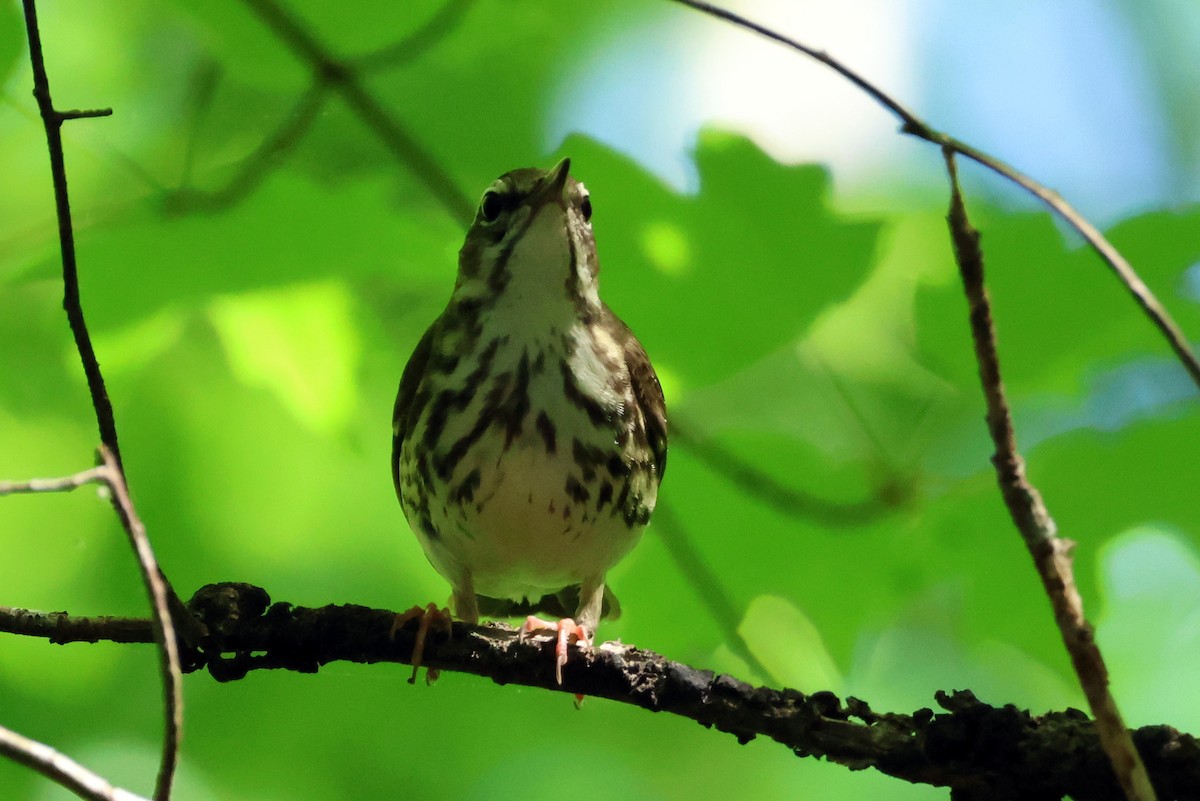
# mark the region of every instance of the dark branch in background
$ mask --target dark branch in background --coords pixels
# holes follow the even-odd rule
[[[933,128],[870,82],[823,51],[812,48],[734,13],[700,0],[672,0],[678,3],[748,30],[799,52],[829,67],[863,91],[902,121],[902,133],[909,134],[967,157],[1015,183],[1039,199],[1080,234],[1118,277],[1144,312],[1165,337],[1194,382],[1200,387],[1200,362],[1192,351],[1186,336],[1161,303],[1119,251],[1085,218],[1058,194],[1007,164],[955,138]]]
[[[88,801],[148,801],[142,797],[123,789],[114,787],[106,780],[47,745],[25,737],[0,725],[0,753],[32,769]]]
[[[824,498],[784,484],[751,464],[742,460],[718,445],[711,438],[695,436],[689,427],[682,426],[673,418],[671,425],[672,444],[678,444],[694,456],[714,469],[725,480],[784,515],[832,527],[843,527],[869,524],[895,512],[901,499],[894,493],[881,492],[876,496],[861,501],[839,502]]]
[[[12,494],[70,491],[91,483],[100,483],[107,487],[139,564],[141,574],[155,614],[149,622],[115,618],[89,618],[73,619],[62,613],[45,614],[0,607],[0,613],[5,619],[4,631],[47,636],[47,626],[58,629],[58,634],[49,636],[54,642],[111,640],[126,642],[157,642],[163,687],[165,723],[161,761],[154,795],[155,801],[168,801],[177,764],[180,733],[182,728],[182,673],[177,632],[169,609],[168,587],[155,558],[144,528],[129,496],[123,473],[110,451],[102,444],[99,454],[102,463],[96,467],[61,479],[38,479],[22,482],[0,481],[0,497]],[[185,610],[188,620],[194,622],[192,616]]]
[[[701,604],[717,624],[729,648],[757,674],[772,681],[779,681],[777,677],[756,657],[739,631],[740,613],[717,574],[704,559],[670,506],[660,501],[655,510],[653,531],[663,543],[680,573],[694,590]]]
[[[736,679],[667,660],[654,652],[612,643],[588,650],[574,650],[557,685],[550,637],[520,641],[514,628],[503,625],[477,626],[455,623],[451,635],[430,632],[423,663],[433,668],[481,675],[498,682],[602,698],[687,718],[731,734],[743,743],[765,735],[802,757],[816,756],[855,769],[871,768],[910,782],[953,788],[954,797],[976,801],[1073,798],[1079,801],[1114,801],[1121,797],[1090,719],[1076,709],[1035,716],[1011,706],[993,708],[964,691],[934,696],[942,711],[923,709],[910,714],[877,713],[861,700],[820,692],[811,694],[751,686]],[[238,680],[254,670],[283,669],[312,673],[331,661],[410,663],[419,621],[414,620],[391,635],[396,612],[353,605],[334,605],[313,609],[273,603],[263,589],[244,584],[222,584],[203,587],[188,604],[209,634],[184,658],[190,669],[205,669],[220,681]],[[1164,797],[1200,798],[1200,741],[1163,725],[1141,728],[1133,734]],[[44,636],[55,637],[62,629],[48,620]],[[0,630],[8,629],[8,616],[0,612]]]
[[[61,129],[66,120],[111,115],[111,109],[83,111],[57,111],[53,105],[40,37],[34,0],[22,0],[29,44],[35,96],[45,131],[49,153],[63,267],[64,300],[63,305],[83,367],[98,425],[100,440],[113,454],[117,464],[121,464],[117,432],[113,410],[89,335],[81,303]]]
[[[987,408],[987,425],[996,451],[992,458],[1003,499],[1034,561],[1051,605],[1063,640],[1095,719],[1100,740],[1127,798],[1131,801],[1151,801],[1156,795],[1109,689],[1107,671],[1092,628],[1083,615],[1082,601],[1074,581],[1070,553],[1075,543],[1060,537],[1037,489],[1026,479],[1023,459],[1017,451],[1015,433],[1001,378],[994,326],[984,280],[984,265],[979,233],[970,225],[959,187],[954,155],[949,147],[943,150],[951,185],[951,203],[948,217],[954,252],[969,305],[972,336]]]
[[[447,37],[462,21],[474,0],[448,0],[437,13],[410,34],[399,41],[375,51],[352,59],[353,65],[364,71],[395,68],[406,65],[422,56],[438,43]]]
[[[168,213],[177,214],[198,211],[210,213],[224,210],[258,187],[274,167],[299,144],[324,106],[328,93],[325,83],[315,82],[303,94],[285,118],[280,127],[241,162],[237,173],[221,190],[203,191],[185,187],[167,193],[164,200],[164,208]]]
[[[238,202],[252,192],[302,141],[324,107],[330,91],[336,84],[329,70],[320,66],[337,62],[310,35],[309,43],[313,49],[302,51],[302,55],[312,55],[313,81],[275,131],[241,162],[237,174],[222,188],[210,191],[189,187],[191,147],[188,151],[189,169],[185,169],[183,187],[166,193],[163,207],[170,214],[220,211]],[[462,20],[475,0],[448,0],[437,13],[406,37],[377,51],[346,59],[342,69],[353,69],[363,73],[406,66],[446,38]],[[211,98],[216,81],[210,69],[200,76],[197,88],[201,105]],[[420,177],[419,164],[411,164],[405,148],[388,145],[404,166],[412,166]],[[453,215],[460,212],[466,196],[456,199],[448,211]],[[385,140],[390,135],[386,127],[375,132]],[[415,153],[428,161],[433,160],[416,147]],[[360,109],[352,104],[352,109],[362,117]],[[415,140],[408,136],[408,140],[415,148]],[[284,14],[283,9],[276,6],[277,13]],[[299,24],[293,21],[291,27],[300,28]],[[440,180],[448,181],[443,172]],[[363,116],[368,126],[372,122]]]
[[[325,85],[338,93],[389,150],[416,175],[452,218],[466,225],[473,216],[474,204],[459,190],[450,176],[401,123],[387,112],[379,101],[364,88],[360,74],[352,63],[334,57],[298,19],[274,0],[243,0],[276,35],[303,61],[312,69],[315,82]]]

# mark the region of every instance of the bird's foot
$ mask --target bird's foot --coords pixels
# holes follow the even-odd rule
[[[414,619],[419,619],[412,655],[413,672],[407,682],[414,685],[419,668],[422,666],[426,638],[431,628],[435,625],[446,633],[447,637],[451,636],[453,619],[448,609],[438,607],[433,603],[429,603],[425,607],[415,606],[404,612],[395,615],[388,637],[394,639],[396,631]],[[438,678],[439,670],[427,667],[426,678],[427,684],[432,684]]]
[[[520,638],[524,639],[527,634],[540,631],[547,631],[556,632],[557,638],[556,649],[555,672],[557,683],[562,685],[562,668],[567,663],[569,646],[572,636],[578,642],[590,647],[592,643],[592,636],[585,627],[576,623],[572,618],[564,618],[557,621],[548,621],[529,615],[520,629]]]

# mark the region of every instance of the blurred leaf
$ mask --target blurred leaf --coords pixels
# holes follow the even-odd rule
[[[0,85],[7,83],[10,75],[15,70],[22,59],[27,53],[27,46],[22,17],[18,10],[17,5],[11,3],[0,6]]]
[[[982,242],[1006,385],[1017,399],[1037,392],[1078,393],[1087,370],[1099,362],[1112,365],[1139,355],[1168,353],[1168,346],[1095,254],[1079,247],[1069,250],[1047,214],[996,216],[967,201],[975,225],[983,234]],[[1113,229],[1111,237],[1180,321],[1195,329],[1200,319],[1194,303],[1180,302],[1183,272],[1200,258],[1200,208],[1184,213],[1151,213]],[[961,385],[969,382],[975,368],[964,345],[969,341],[965,305],[956,282],[922,292],[918,298],[919,342],[925,364]]]
[[[1200,566],[1194,548],[1169,527],[1145,526],[1126,531],[1105,546],[1101,555],[1101,577],[1104,602],[1103,614],[1098,616],[1097,633],[1113,683],[1113,690],[1122,701],[1123,714],[1133,727],[1170,719],[1183,730],[1195,730],[1200,724],[1200,693],[1189,683],[1175,680],[1200,658]],[[1162,693],[1164,687],[1171,687],[1170,693]]]
[[[611,305],[635,329],[657,363],[665,365],[686,388],[708,384],[765,355],[801,334],[822,309],[843,299],[864,279],[876,244],[877,224],[841,220],[827,209],[828,177],[824,170],[812,166],[786,167],[773,162],[745,138],[709,132],[701,138],[695,155],[702,182],[697,197],[679,196],[620,155],[579,137],[569,138],[562,151],[573,158],[573,172],[587,184],[594,198],[597,245],[603,267],[603,290]],[[624,309],[650,308],[638,317]]]
[[[160,356],[182,336],[185,323],[181,314],[165,307],[156,313],[123,329],[106,332],[93,338],[94,349],[103,356],[105,373],[110,376],[122,371],[139,369],[151,360]],[[76,357],[76,353],[71,353],[70,357]]]
[[[832,658],[826,651],[819,632],[804,614],[785,599],[765,594],[752,600],[738,630],[752,652],[769,671],[769,680],[813,692],[816,688],[835,689],[842,687],[842,679]]]
[[[452,253],[458,236],[446,221],[426,215],[427,208],[400,215],[393,209],[385,182],[373,181],[351,184],[331,193],[285,170],[224,215],[195,215],[168,220],[146,215],[90,233],[80,244],[82,288],[89,300],[89,316],[97,330],[123,326],[164,306],[197,307],[222,294],[296,283],[332,275],[347,279],[401,274],[414,285],[437,277],[449,285],[453,271]]]
[[[346,425],[357,406],[357,382],[360,345],[353,321],[352,300],[341,285],[325,283],[216,299],[210,308],[210,316],[220,335],[234,373],[248,385],[267,387],[300,422],[323,434],[336,433]]]

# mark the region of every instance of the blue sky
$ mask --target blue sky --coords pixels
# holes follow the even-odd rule
[[[1101,226],[1146,209],[1197,199],[1197,182],[1172,165],[1171,120],[1144,41],[1167,46],[1155,19],[1190,25],[1200,22],[1200,6],[1177,4],[1155,17],[1149,0],[1139,26],[1130,26],[1123,3],[1074,0],[963,4],[952,0],[854,0],[835,4],[816,0],[747,0],[726,5],[841,59],[934,125],[1000,157],[1056,189]],[[787,162],[817,161],[831,165],[839,198],[849,201],[928,187],[945,187],[937,151],[898,135],[893,119],[829,69],[765,40],[679,7],[664,5],[636,30],[594,41],[561,83],[549,117],[547,144],[554,147],[568,132],[581,131],[628,153],[677,187],[693,189],[696,180],[687,154],[699,127],[708,123],[748,133],[777,158]],[[1014,203],[1031,203],[990,178],[976,186]]]

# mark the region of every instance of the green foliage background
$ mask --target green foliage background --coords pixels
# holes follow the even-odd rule
[[[790,486],[840,504],[882,503],[883,512],[848,526],[773,511],[682,445],[674,448],[663,496],[733,600],[741,634],[770,675],[758,675],[742,661],[653,528],[611,578],[627,613],[600,632],[686,661],[773,685],[857,695],[883,711],[931,706],[935,689],[971,688],[984,700],[1041,710],[1083,705],[1033,570],[995,490],[961,296],[942,219],[945,199],[898,194],[889,211],[866,217],[834,208],[825,168],[776,164],[748,140],[709,129],[695,146],[700,192],[680,195],[621,154],[578,136],[549,153],[540,145],[548,101],[584,41],[685,13],[646,3],[560,4],[478,2],[449,37],[410,64],[371,73],[366,83],[471,197],[502,170],[568,155],[594,195],[605,298],[634,327],[661,370],[674,420]],[[462,230],[339,100],[328,101],[305,140],[254,190],[224,210],[167,213],[171,190],[220,188],[300,97],[309,73],[242,4],[122,2],[42,5],[42,27],[55,99],[60,107],[114,106],[115,117],[65,128],[85,305],[115,407],[132,491],[166,572],[183,595],[211,581],[247,580],[296,605],[350,602],[400,609],[448,595],[403,523],[387,470],[391,400],[406,357],[449,293]],[[1121,288],[1043,214],[1015,213],[969,196],[974,222],[983,230],[1008,385],[1031,472],[1065,535],[1078,541],[1077,576],[1129,722],[1200,729],[1200,689],[1188,679],[1200,654],[1195,448],[1200,420],[1193,392]],[[769,741],[744,746],[689,722],[592,699],[577,713],[567,697],[449,673],[433,688],[407,686],[403,666],[332,664],[315,676],[261,673],[229,685],[190,675],[179,799],[542,798],[612,786],[631,798],[944,798],[944,793],[795,757]],[[63,313],[51,189],[17,6],[0,4],[0,175],[0,477],[62,476],[88,466],[98,437]],[[149,647],[58,645],[0,636],[0,723],[60,748],[111,779],[148,794],[160,736],[159,687]],[[105,501],[83,492],[0,501],[0,604],[83,614],[144,615],[145,604],[124,539]],[[1200,330],[1200,307],[1185,293],[1184,270],[1200,261],[1200,208],[1149,211],[1109,233],[1192,334]],[[360,53],[395,42],[435,12],[438,3],[332,5],[308,0],[290,4],[337,53]],[[30,772],[0,761],[4,798],[65,798]]]

